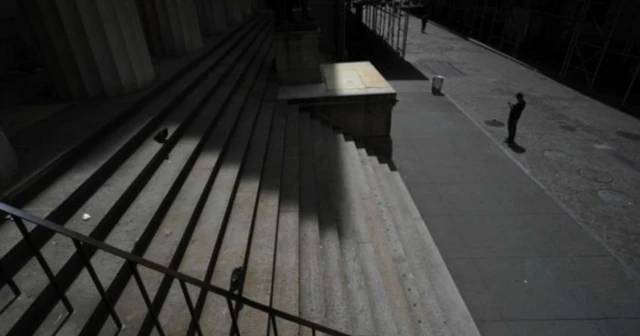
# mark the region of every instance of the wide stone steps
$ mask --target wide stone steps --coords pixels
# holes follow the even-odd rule
[[[242,49],[235,47],[244,40],[245,45],[255,38],[260,30],[265,28],[267,23],[265,18],[259,18],[215,45],[209,55],[194,66],[178,80],[174,82],[160,95],[145,105],[126,123],[114,128],[113,132],[73,165],[67,167],[59,177],[47,185],[45,189],[29,201],[13,204],[56,223],[64,225],[80,211],[90,210],[86,203],[99,190],[109,183],[107,181],[116,171],[135,168],[136,164],[125,165],[132,156],[139,156],[143,146],[152,153],[161,146],[150,138],[165,128],[169,131],[174,131],[189,114],[188,104],[194,105],[198,103],[198,99],[185,99],[198,88],[201,96],[207,94],[206,88],[220,84],[220,77],[242,53]],[[20,242],[22,238],[14,225],[0,225],[0,234],[3,238],[3,243],[0,247],[1,262],[7,275],[12,277],[32,256],[26,244]],[[42,246],[52,236],[45,230],[37,229],[32,234],[32,239],[37,246]],[[18,195],[13,199],[22,199]]]
[[[401,177],[341,131],[276,98],[278,89],[272,69],[274,51],[269,18],[259,18],[234,32],[189,74],[175,83],[177,92],[171,91],[151,103],[159,112],[135,119],[95,147],[102,152],[89,153],[36,197],[26,203],[25,208],[83,234],[257,302],[347,334],[360,335],[480,335]],[[0,335],[112,335],[118,332],[108,309],[70,239],[30,226],[32,237],[76,311],[69,316],[54,289],[11,221],[0,226],[3,276],[14,279],[24,293],[0,313]],[[148,309],[128,263],[106,252],[84,249],[124,327],[118,335],[133,335],[180,334],[202,330],[203,335],[234,335],[232,319],[236,318],[241,335],[281,334],[286,335],[314,335],[310,329],[281,319],[270,320],[265,312],[233,304],[230,311],[226,299],[195,286],[187,285],[198,323],[196,328],[179,283],[166,274],[138,267],[153,309]],[[1,282],[0,303],[10,300],[10,291]],[[153,136],[166,128],[167,142],[159,143]]]
[[[263,92],[273,55],[269,20],[263,18],[247,25],[251,29],[235,32],[235,36],[228,39],[230,45],[222,45],[210,58],[206,67],[196,67],[195,79],[178,94],[185,99],[172,99],[164,116],[156,115],[131,133],[130,140],[146,136],[134,151],[121,161],[118,168],[92,193],[86,193],[69,221],[57,223],[115,246],[139,254],[143,253],[149,239],[155,235],[167,206],[171,204],[180,185],[177,181],[191,171],[196,159],[200,158],[193,171],[200,172],[212,163],[212,145],[204,146],[211,133],[215,134],[214,139],[221,139],[220,135],[233,129],[230,125],[238,124],[237,117],[245,103],[251,101],[253,107],[261,102],[261,95],[250,91],[260,76]],[[27,253],[17,258],[12,257],[24,244],[15,226],[10,223],[1,226],[3,233],[3,265],[11,265],[9,269],[3,267],[3,273],[22,285],[23,295],[0,316],[2,334],[33,332],[38,328],[49,330],[60,321],[60,314],[66,315],[64,308],[57,300],[57,296],[36,261]],[[62,287],[76,308],[76,313],[69,317],[61,331],[71,335],[82,331],[89,334],[106,318],[93,313],[90,325],[83,327],[84,320],[94,311],[92,307],[100,302],[91,281],[70,241],[59,237],[50,238],[50,234],[41,228],[31,230],[32,241],[41,242],[41,251]],[[78,186],[76,176],[65,174],[40,196],[29,202],[28,208],[43,209],[60,201],[52,212],[67,204],[61,199],[67,190],[72,194],[82,190],[82,184],[103,173],[106,162],[118,156],[129,143],[125,143],[114,153],[106,150],[101,153],[107,159],[97,160],[103,164],[94,165],[91,160],[78,162],[82,169],[95,171]],[[98,253],[91,259],[103,284],[110,284],[123,262],[103,253]],[[163,145],[152,138],[163,129],[167,129],[168,139]],[[144,129],[150,122],[163,121],[151,132]],[[224,136],[222,142],[214,143],[219,150],[227,147]],[[110,293],[121,291],[120,286],[109,286]],[[106,142],[111,146],[119,140],[107,138]],[[121,283],[128,276],[119,272]],[[91,219],[83,218],[83,214],[89,214]]]

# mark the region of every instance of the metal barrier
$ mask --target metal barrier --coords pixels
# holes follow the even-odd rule
[[[301,318],[249,299],[234,293],[233,289],[227,290],[205,282],[127,252],[77,232],[35,216],[29,213],[0,202],[0,218],[5,218],[6,213],[16,225],[56,292],[68,313],[58,328],[62,327],[74,310],[64,291],[60,288],[52,271],[40,251],[32,242],[25,221],[71,239],[81,259],[101,297],[102,302],[108,307],[110,315],[117,327],[118,331],[122,329],[122,324],[115,308],[114,302],[110,302],[90,260],[88,249],[100,250],[125,260],[133,275],[136,283],[149,312],[152,316],[154,324],[158,334],[165,335],[159,319],[159,312],[155,311],[152,304],[144,283],[137,267],[142,266],[163,274],[178,281],[192,319],[191,323],[195,328],[195,332],[199,335],[203,335],[198,317],[187,288],[187,284],[192,285],[225,298],[232,321],[230,335],[240,335],[239,318],[239,312],[244,305],[268,314],[269,332],[277,336],[278,332],[276,317],[309,329],[314,336],[318,332],[335,336],[346,336],[347,334]],[[0,285],[8,284],[15,297],[0,309],[0,315],[21,295],[21,290],[11,277],[5,277],[0,264]]]

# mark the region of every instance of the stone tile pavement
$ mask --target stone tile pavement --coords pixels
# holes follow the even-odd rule
[[[640,283],[637,274],[640,264],[640,209],[637,203],[607,203],[599,197],[599,190],[621,191],[640,202],[640,173],[632,167],[632,162],[640,162],[640,143],[619,137],[617,131],[640,132],[640,122],[620,112],[603,105],[515,63],[430,24],[426,35],[420,34],[418,20],[412,20],[406,58],[425,74],[434,75],[428,61],[449,62],[464,74],[445,81],[445,97],[431,96],[429,81],[391,81],[400,99],[394,110],[392,129],[394,160],[419,208],[475,320],[484,335],[640,335]],[[529,104],[523,116],[517,141],[527,150],[521,154],[511,153],[502,143],[507,129],[488,126],[485,120],[505,121],[508,110],[507,102],[517,90],[525,92]]]

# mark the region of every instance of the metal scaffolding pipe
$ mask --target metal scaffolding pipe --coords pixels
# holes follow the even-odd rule
[[[592,90],[607,52],[612,38],[615,31],[624,8],[626,4],[626,0],[622,0],[615,18],[613,25],[610,30],[604,45],[603,50],[598,62],[593,76],[589,85],[589,89]]]
[[[630,83],[625,95],[623,99],[623,105],[625,105],[628,103],[628,99],[637,80],[640,73],[640,63],[639,61],[634,74],[634,75]]]

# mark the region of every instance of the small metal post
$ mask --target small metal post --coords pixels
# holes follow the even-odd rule
[[[237,322],[237,318],[235,315],[232,302],[230,298],[228,296],[226,299],[228,307],[228,309],[232,319],[232,329],[235,334],[233,335],[238,336],[240,336],[240,333],[239,328]]]
[[[270,314],[270,316],[274,332],[274,336],[278,336],[278,331],[275,316],[272,314]]]

